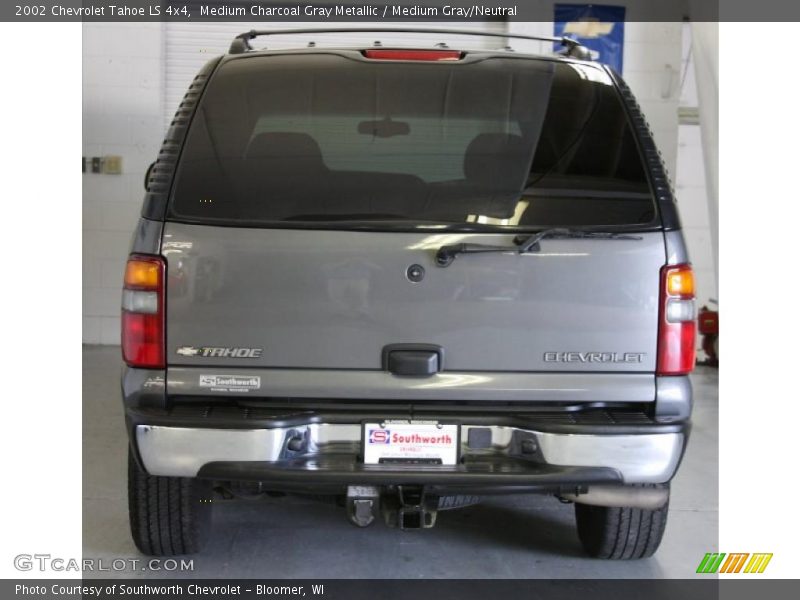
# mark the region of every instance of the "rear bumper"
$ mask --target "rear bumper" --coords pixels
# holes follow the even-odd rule
[[[283,426],[250,428],[228,428],[132,423],[131,433],[143,467],[152,475],[211,478],[215,479],[265,482],[276,486],[377,485],[411,484],[450,487],[512,487],[522,489],[556,489],[563,486],[601,484],[664,483],[672,478],[680,462],[688,435],[688,424],[656,425],[618,428],[620,433],[612,426],[575,426],[565,430],[473,422],[461,425],[461,462],[452,467],[409,465],[364,465],[361,461],[361,423],[326,422],[310,417],[305,421]],[[469,430],[475,426],[491,431],[491,444],[482,448],[469,448]],[[296,450],[289,449],[293,439]]]

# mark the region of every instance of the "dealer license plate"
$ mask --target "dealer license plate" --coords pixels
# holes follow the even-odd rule
[[[436,421],[398,420],[390,420],[383,422],[370,422],[364,423],[363,437],[364,463],[369,464],[415,463],[419,464],[456,465],[458,457],[458,424],[443,424]]]

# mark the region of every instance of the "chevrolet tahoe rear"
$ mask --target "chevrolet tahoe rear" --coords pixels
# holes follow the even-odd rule
[[[129,493],[132,536],[141,552],[158,555],[198,552],[208,531],[215,488],[243,494],[274,492],[329,494],[343,498],[347,518],[360,527],[378,520],[405,529],[433,527],[440,510],[472,503],[482,495],[508,493],[546,494],[574,504],[579,537],[590,556],[639,559],[656,551],[666,524],[670,482],[679,465],[689,432],[695,335],[693,279],[669,182],[642,114],[620,76],[567,47],[566,56],[538,56],[487,50],[361,48],[256,51],[234,44],[234,52],[208,62],[188,90],[149,176],[141,219],[133,238],[122,301],[123,397],[130,440]]]

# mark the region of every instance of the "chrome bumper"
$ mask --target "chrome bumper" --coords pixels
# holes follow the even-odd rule
[[[150,475],[195,477],[205,465],[212,463],[287,463],[285,449],[290,438],[300,435],[307,440],[306,457],[324,457],[343,453],[358,454],[361,443],[361,424],[322,424],[318,423],[284,428],[260,429],[223,429],[141,425],[135,426],[135,439],[143,465]],[[476,425],[461,425],[461,457],[510,457],[514,449],[512,441],[517,433],[535,437],[538,450],[535,456],[527,459],[542,465],[562,467],[593,467],[617,470],[624,483],[662,483],[670,480],[679,464],[685,442],[685,433],[597,434],[552,433],[506,426],[491,426],[491,446],[480,450],[468,448],[468,430]]]

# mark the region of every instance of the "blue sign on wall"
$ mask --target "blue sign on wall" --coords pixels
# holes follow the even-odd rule
[[[554,27],[555,36],[567,36],[575,39],[591,50],[595,60],[609,65],[622,74],[623,60],[625,7],[584,4],[555,4]]]

